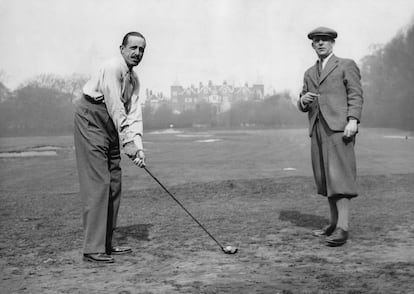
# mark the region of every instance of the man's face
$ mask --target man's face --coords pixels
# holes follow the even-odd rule
[[[128,42],[125,46],[121,44],[120,50],[123,57],[128,66],[128,67],[132,67],[137,66],[140,62],[142,60],[146,45],[146,43],[144,39],[140,37],[136,36],[129,36],[128,41]]]
[[[325,36],[315,36],[312,42],[312,46],[316,52],[319,58],[325,58],[330,55],[333,51],[334,40],[332,38]]]

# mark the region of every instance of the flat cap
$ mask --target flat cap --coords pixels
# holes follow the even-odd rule
[[[338,34],[337,33],[335,30],[325,27],[318,27],[310,32],[307,36],[308,36],[308,38],[312,40],[315,36],[328,36],[334,39],[336,38]]]

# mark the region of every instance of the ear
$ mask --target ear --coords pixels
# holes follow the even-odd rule
[[[311,45],[314,50],[315,48],[315,43],[316,42],[312,41]]]

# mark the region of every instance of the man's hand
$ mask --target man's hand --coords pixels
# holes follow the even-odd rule
[[[316,98],[320,96],[320,95],[315,93],[309,92],[307,92],[300,98],[303,105],[304,106],[306,106],[312,103]]]
[[[134,143],[135,142],[128,142],[123,146],[123,150],[126,155],[131,159],[134,160],[138,151],[138,149]]]
[[[357,132],[358,131],[358,127],[357,120],[355,119],[349,119],[348,123],[345,128],[344,131],[343,136],[347,138],[353,137]]]
[[[145,167],[146,163],[145,165],[145,155],[143,150],[141,148],[136,154],[135,160],[134,158],[133,160],[134,164],[135,164],[140,167],[142,168]]]
[[[145,166],[145,155],[143,150],[142,149],[138,149],[134,143],[135,142],[127,142],[129,143],[125,144],[123,148],[124,152],[134,163],[135,164],[142,168],[143,167]]]

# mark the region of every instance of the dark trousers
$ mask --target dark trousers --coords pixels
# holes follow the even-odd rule
[[[120,205],[121,191],[121,187],[120,148],[119,144],[118,133],[107,111],[105,104],[95,104],[88,101],[83,96],[76,104],[76,108],[74,122],[74,139],[80,187],[80,194],[83,205],[84,244],[83,251],[84,254],[110,252],[111,247],[113,230],[116,226],[117,217]]]

